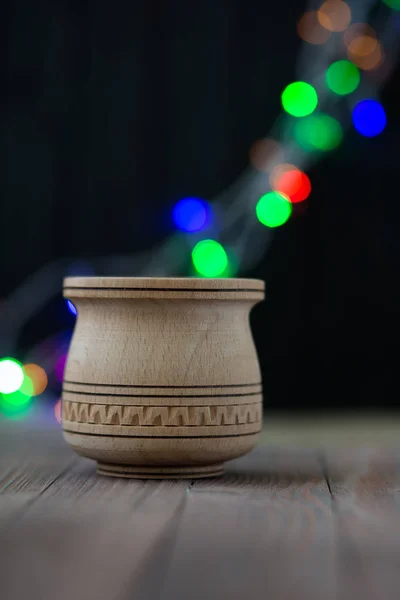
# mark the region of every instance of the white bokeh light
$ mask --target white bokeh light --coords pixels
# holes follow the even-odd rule
[[[15,361],[11,359],[4,359],[0,361],[0,393],[7,394],[12,393],[16,391],[20,388],[22,384],[24,379],[24,375],[22,367]]]

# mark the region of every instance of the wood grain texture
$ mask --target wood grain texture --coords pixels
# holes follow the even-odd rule
[[[15,429],[2,444],[4,466],[12,462],[14,476],[6,475],[7,485],[0,494],[0,513],[6,526],[0,528],[0,597],[12,600],[28,597],[32,600],[68,600],[72,597],[83,597],[87,600],[163,599],[210,598],[264,598],[267,592],[272,597],[330,600],[334,589],[333,535],[330,496],[317,459],[312,452],[271,449],[260,449],[237,461],[230,463],[227,473],[218,480],[157,482],[96,477],[94,462],[78,458],[64,469],[74,455],[58,433],[39,431],[27,438]],[[321,594],[322,578],[328,589]],[[10,513],[10,506],[14,506],[14,519]]]
[[[340,437],[337,450],[314,450],[293,446],[283,430],[284,445],[262,447],[227,465],[225,474],[217,479],[177,481],[128,480],[97,476],[94,462],[76,456],[62,439],[60,430],[30,429],[8,423],[0,428],[0,597],[9,600],[69,600],[73,597],[89,600],[156,600],[207,599],[280,598],[290,600],[395,599],[400,588],[399,539],[400,454],[398,450],[341,449]]]
[[[226,598],[237,600],[245,598],[266,598],[335,599],[335,561],[334,528],[330,494],[315,456],[308,453],[292,454],[256,450],[249,456],[233,463],[222,478],[213,482],[197,482],[188,490],[186,502],[171,547],[171,552],[163,586],[164,597],[181,599]],[[148,565],[147,577],[155,567],[156,563]]]
[[[398,451],[361,448],[352,452],[337,451],[328,453],[326,457],[326,466],[329,484],[332,492],[338,542],[338,587],[342,599],[362,598],[366,600],[374,600],[380,598],[390,600],[399,598],[400,580],[400,456]]]
[[[177,476],[190,478],[203,477],[205,467],[209,476],[221,474],[223,462],[244,454],[252,448],[261,427],[262,411],[261,375],[249,325],[249,310],[264,297],[264,283],[257,280],[235,279],[163,278],[96,278],[67,278],[64,283],[64,294],[77,304],[78,316],[66,366],[63,388],[63,427],[66,439],[77,452],[100,462],[99,473],[128,476],[165,477],[165,468],[172,468]],[[159,441],[168,438],[168,444]]]

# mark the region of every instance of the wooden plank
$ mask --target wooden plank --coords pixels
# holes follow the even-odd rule
[[[4,517],[0,525],[0,596],[12,600],[28,597],[34,600],[68,600],[72,597],[83,597],[95,600],[119,598],[132,589],[132,580],[153,549],[158,547],[158,540],[168,526],[184,499],[187,483],[153,482],[122,480],[96,476],[94,462],[76,457],[71,464],[71,454],[61,451],[56,461],[52,459],[52,449],[58,449],[59,439],[44,436],[42,446],[31,445],[25,459],[21,453],[16,466],[3,476],[0,500],[0,513]],[[11,456],[21,448],[15,448],[7,451]],[[70,461],[66,466],[62,460]]]
[[[315,599],[328,600],[335,597],[335,556],[333,519],[330,494],[315,456],[309,453],[270,452],[266,451],[257,452],[233,464],[226,475],[212,483],[197,481],[188,489],[181,517],[171,529],[158,555],[151,557],[137,582],[135,598],[149,598],[149,589],[158,594],[150,597],[181,599],[227,598],[231,600],[249,598]],[[150,584],[156,572],[159,580]],[[284,476],[279,475],[284,464]]]
[[[108,502],[108,507],[97,499],[99,492],[98,488],[92,496],[88,491],[80,498],[46,495],[32,505],[20,521],[0,536],[0,545],[3,557],[0,566],[0,587],[3,597],[12,600],[28,597],[34,600],[69,600],[74,597],[92,600],[118,600],[125,596],[132,597],[133,581],[142,564],[158,545],[158,540],[178,509],[184,497],[184,484],[171,484],[167,482],[144,484],[144,488],[148,487],[147,493],[140,498],[129,489],[132,482],[127,482],[125,502]]]
[[[0,429],[0,533],[5,526],[10,527],[15,519],[20,518],[27,508],[60,478],[74,464],[78,462],[78,458],[63,441],[60,432],[53,429],[41,430],[32,430],[12,424],[9,428],[3,425]]]
[[[381,598],[388,600],[399,598],[400,574],[400,460],[398,451],[360,449],[352,452],[330,454],[327,458],[327,476],[332,491],[338,538],[338,587],[339,597],[348,600],[361,597],[365,600]]]

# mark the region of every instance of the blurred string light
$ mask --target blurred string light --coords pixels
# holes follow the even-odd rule
[[[19,362],[14,359],[10,358],[4,358],[0,360],[0,393],[5,394],[11,394],[17,391],[21,386],[24,380],[24,374],[22,366]]]
[[[54,414],[55,418],[58,423],[61,423],[62,419],[62,414],[61,399],[62,398],[58,399],[54,406]]]
[[[16,408],[23,407],[29,404],[32,396],[27,393],[24,393],[21,389],[9,394],[2,394],[2,406],[7,408]]]
[[[341,96],[348,95],[356,90],[360,83],[360,74],[358,68],[351,62],[347,60],[339,60],[330,65],[326,73],[326,82],[329,89],[334,93]]]
[[[221,244],[214,240],[209,239],[198,242],[192,251],[192,261],[197,273],[205,277],[219,277],[224,273],[228,266],[228,258],[225,250]]]
[[[277,165],[272,169],[270,174],[269,181],[271,188],[276,190],[278,187],[279,181],[284,173],[298,169],[296,166],[290,163],[282,163]]]
[[[318,96],[314,87],[308,83],[303,81],[298,81],[288,85],[283,91],[281,99],[284,110],[289,114],[295,117],[303,117],[312,113],[316,108],[318,104]]]
[[[29,376],[25,373],[24,374],[24,378],[22,383],[18,391],[19,392],[24,395],[30,399],[33,395],[34,389],[33,383]]]
[[[347,51],[348,58],[359,68],[366,71],[373,70],[381,66],[384,59],[384,55],[382,47],[377,38],[376,32],[368,23],[353,23],[344,34],[343,40]]]
[[[359,23],[354,23],[348,27],[348,29],[344,32],[343,39],[344,44],[347,49],[352,41],[360,37],[366,36],[377,39],[376,33],[372,26],[367,23],[363,22],[357,22]]]
[[[366,71],[375,69],[381,65],[384,57],[381,45],[376,38],[369,35],[360,35],[349,42],[347,49],[348,58],[359,68]]]
[[[251,145],[249,153],[249,159],[252,166],[257,170],[263,172],[268,172],[271,167],[271,162],[280,162],[283,158],[283,150],[281,145],[275,140],[271,138],[265,138],[263,139],[257,140]]]
[[[383,0],[384,4],[386,4],[388,7],[398,11],[400,11],[400,0]]]
[[[317,13],[318,20],[323,27],[332,32],[341,32],[347,29],[351,21],[351,11],[349,5],[342,0],[328,0],[323,3]]]
[[[339,146],[343,138],[343,131],[342,127],[338,121],[329,115],[320,113],[310,116],[295,123],[294,130],[294,137],[299,146],[308,151],[329,151],[334,149]]]
[[[203,200],[196,198],[185,198],[178,202],[173,209],[173,217],[176,227],[188,233],[199,231],[206,227],[211,222],[211,208],[208,203]]]
[[[322,26],[319,20],[317,11],[308,11],[299,20],[297,24],[297,30],[300,38],[309,43],[315,45],[321,45],[327,42],[331,35],[330,31]]]
[[[31,397],[24,394],[20,391],[17,391],[10,394],[0,394],[0,412],[6,417],[10,419],[19,419],[23,418],[29,414],[32,405],[31,401]]]
[[[295,167],[294,169],[284,171],[280,176],[275,178],[274,187],[273,185],[274,190],[280,192],[284,197],[289,199],[291,203],[297,203],[306,200],[310,194],[311,190],[311,182],[307,175]]]
[[[47,375],[43,368],[38,365],[31,363],[23,365],[14,358],[5,358],[0,361],[0,410],[6,417],[13,418],[19,418],[25,416],[30,408],[32,398],[42,393],[47,388]]]
[[[270,228],[274,228],[283,225],[289,218],[292,211],[292,207],[289,199],[282,194],[276,191],[270,191],[261,197],[256,206],[256,212],[258,220],[264,225]]]
[[[269,242],[270,236],[254,237],[256,221],[251,203],[244,203],[242,198],[250,197],[255,188],[259,198],[255,211],[258,220],[267,227],[278,227],[288,220],[292,211],[292,204],[306,199],[311,192],[311,182],[303,170],[308,161],[312,162],[317,152],[333,150],[339,146],[343,138],[343,126],[329,114],[329,109],[338,102],[337,96],[346,96],[358,89],[359,99],[351,114],[354,127],[362,136],[374,138],[386,128],[386,116],[383,106],[376,100],[366,99],[359,79],[364,77],[369,86],[386,80],[394,64],[395,46],[391,29],[395,17],[387,17],[390,27],[384,28],[379,38],[373,26],[361,21],[369,12],[374,0],[360,0],[354,7],[353,15],[348,3],[343,0],[326,0],[317,10],[305,12],[297,24],[298,35],[307,43],[317,45],[327,44],[325,48],[314,51],[315,59],[308,59],[309,71],[302,76],[302,80],[289,84],[283,91],[281,99],[285,112],[296,119],[290,119],[290,134],[280,142],[280,133],[275,130],[273,137],[255,141],[249,152],[249,162],[253,168],[216,199],[220,208],[229,210],[228,248],[234,248],[238,255],[233,258],[216,240],[202,240],[192,249],[192,262],[198,276],[215,277],[236,275],[242,251],[246,256],[246,268],[251,267],[260,255],[260,247]],[[59,261],[54,265],[48,265],[36,273],[5,300],[1,316],[5,325],[26,321],[41,306],[58,292],[58,283],[66,268]],[[211,205],[199,198],[184,198],[174,208],[173,217],[176,227],[188,233],[200,231],[210,223]],[[138,274],[149,275],[154,266],[158,274],[171,275],[171,268],[177,273],[184,263],[179,252],[179,258],[169,259],[165,251],[170,241],[157,250],[133,257],[129,253],[125,258],[124,269],[132,269]],[[28,395],[40,393],[34,376],[24,367],[24,374],[18,375],[18,361],[7,359],[17,363],[17,368],[11,367],[11,378],[7,374],[9,365],[0,367],[0,405],[5,405],[4,398],[16,394],[14,402],[27,402]],[[54,349],[52,367],[62,381],[65,364],[65,349]],[[104,257],[96,262],[100,271],[121,269],[121,257]],[[27,310],[24,301],[36,289],[41,290],[36,295],[35,307]],[[381,0],[387,7],[396,11],[400,10],[400,0]],[[16,340],[18,328],[7,328],[8,338]],[[393,59],[388,62],[384,54],[383,39]],[[70,311],[76,316],[76,310],[72,303],[66,302]],[[235,233],[243,219],[247,219],[239,234]],[[360,23],[351,23],[352,16],[360,19]],[[285,158],[299,164],[284,163]],[[297,145],[301,148],[296,162]],[[193,247],[192,241],[187,241],[188,246]],[[1,394],[2,389],[7,390],[7,394]]]
[[[63,382],[64,374],[67,358],[67,354],[62,354],[59,358],[56,363],[55,368],[55,374],[57,378],[60,382]]]
[[[70,313],[74,315],[75,316],[77,316],[77,310],[75,306],[70,300],[66,300],[67,307]]]
[[[26,364],[22,367],[26,377],[27,375],[32,383],[32,396],[36,396],[44,392],[47,387],[48,383],[48,378],[46,373],[44,369],[38,365],[34,364]]]
[[[368,99],[360,102],[354,107],[352,114],[352,118],[355,129],[362,135],[369,138],[377,136],[383,132],[387,123],[386,113],[383,107],[377,100]]]

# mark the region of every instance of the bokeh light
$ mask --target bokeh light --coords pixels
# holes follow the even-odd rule
[[[44,392],[48,384],[48,380],[47,375],[43,368],[38,365],[34,364],[25,364],[23,368],[24,373],[29,377],[32,383],[33,388],[32,393],[33,396],[36,396]]]
[[[220,277],[228,267],[228,258],[226,252],[221,244],[213,240],[208,239],[198,242],[192,251],[192,258],[193,264],[197,272],[204,277]]]
[[[226,250],[228,260],[228,264],[225,270],[220,276],[227,278],[237,277],[240,267],[240,261],[236,252],[234,253],[230,248]]]
[[[33,383],[29,376],[24,373],[24,378],[22,383],[18,391],[19,392],[24,395],[30,398],[33,396],[34,388]]]
[[[10,394],[0,394],[0,411],[3,415],[9,419],[20,419],[25,417],[29,413],[32,406],[31,397],[24,394],[18,390]]]
[[[2,397],[2,405],[6,407],[16,408],[25,406],[30,403],[31,397],[29,394],[25,393],[21,390],[18,390],[9,394],[4,394]]]
[[[272,170],[269,179],[270,184],[272,189],[277,189],[278,183],[280,179],[283,174],[289,171],[298,170],[298,169],[294,164],[288,163],[282,163],[275,166]]]
[[[294,170],[285,171],[277,180],[275,190],[279,192],[289,199],[291,203],[297,203],[306,200],[310,194],[311,190],[311,183],[307,175],[298,169],[292,169]]]
[[[310,151],[316,150],[321,151],[329,151],[339,146],[343,138],[343,131],[342,127],[338,121],[329,115],[320,113],[309,117],[300,121],[295,124],[294,135],[296,142],[304,149]]]
[[[318,104],[318,96],[316,91],[312,85],[303,81],[297,81],[287,86],[282,93],[282,104],[285,111],[295,117],[303,117],[312,113],[316,108]]]
[[[377,38],[375,30],[368,23],[362,22],[358,22],[360,23],[355,23],[349,26],[349,28],[344,32],[343,39],[345,46],[348,47],[351,42],[355,39],[361,36],[366,36],[371,37],[376,39]]]
[[[323,3],[317,13],[319,22],[323,27],[332,32],[340,32],[346,30],[351,21],[351,11],[349,5],[342,0],[328,0]]]
[[[383,1],[389,8],[400,11],[400,0],[383,0]]]
[[[176,226],[180,229],[187,232],[194,232],[202,230],[207,225],[208,225],[211,218],[211,207],[204,201],[197,198],[186,198],[179,201],[175,206],[173,210],[173,219]]]
[[[314,45],[321,45],[327,42],[332,33],[322,26],[318,18],[318,15],[316,11],[308,11],[300,18],[297,24],[298,35],[305,41]]]
[[[283,225],[290,217],[292,210],[292,206],[288,198],[276,191],[271,191],[261,197],[256,206],[256,212],[258,220],[264,225],[268,227],[273,228]]]
[[[283,150],[280,144],[273,139],[269,138],[257,140],[252,144],[249,153],[249,159],[252,166],[256,169],[263,172],[268,172],[272,165],[283,160]]]
[[[376,38],[369,35],[361,35],[356,37],[349,42],[347,46],[347,54],[349,59],[358,67],[363,70],[372,70],[380,66],[383,61],[384,57],[382,48]]]
[[[0,393],[6,394],[10,394],[17,391],[21,386],[24,379],[24,375],[23,371],[22,366],[19,362],[14,359],[10,358],[4,358],[0,360]]]
[[[358,69],[352,62],[345,60],[339,60],[330,65],[326,73],[326,82],[329,89],[333,92],[341,96],[349,94],[356,90],[360,82],[360,74]]]
[[[70,312],[75,316],[77,316],[77,310],[75,306],[70,300],[66,300],[67,307]]]
[[[61,383],[63,380],[67,357],[67,354],[63,354],[57,361],[55,367],[55,373],[57,378]]]
[[[61,423],[62,419],[61,400],[61,398],[55,403],[54,408],[54,415],[58,423]]]
[[[385,111],[382,105],[378,101],[371,99],[360,101],[354,108],[352,114],[352,118],[355,129],[362,135],[369,138],[374,137],[382,133],[385,128],[387,123],[387,119]]]

